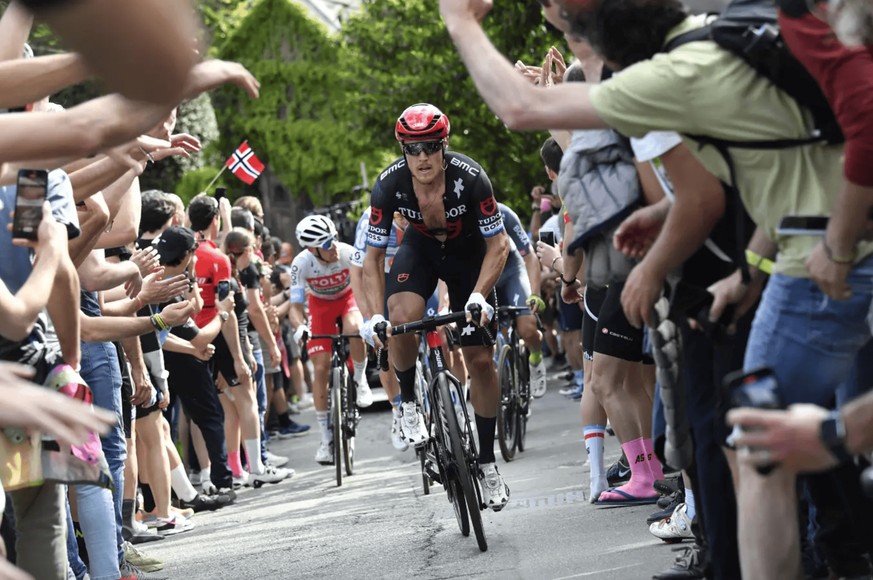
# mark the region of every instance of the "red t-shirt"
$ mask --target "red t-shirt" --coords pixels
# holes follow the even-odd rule
[[[195,319],[196,324],[201,328],[208,324],[217,315],[215,306],[217,282],[231,279],[231,265],[228,257],[218,249],[215,243],[209,240],[202,240],[196,252],[196,262],[195,271],[204,304],[203,308],[197,315]]]

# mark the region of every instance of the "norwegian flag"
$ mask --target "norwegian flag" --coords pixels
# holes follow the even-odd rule
[[[231,156],[226,162],[226,166],[231,170],[231,172],[244,182],[250,185],[256,180],[263,171],[265,167],[263,163],[258,159],[246,141],[244,141]]]

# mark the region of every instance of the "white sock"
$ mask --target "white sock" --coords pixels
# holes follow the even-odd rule
[[[360,383],[366,369],[367,361],[366,359],[361,362],[353,361],[354,375],[353,373],[355,383]]]
[[[318,422],[321,429],[322,437],[322,443],[329,444],[332,440],[332,434],[329,427],[329,417],[327,411],[316,411],[316,417]]]
[[[211,467],[207,467],[200,470],[200,479],[201,483],[203,482],[210,481],[211,479]]]
[[[253,474],[264,474],[264,466],[262,462],[260,452],[261,448],[259,438],[247,439],[244,442],[244,446],[248,460],[249,472]]]
[[[196,496],[197,492],[192,485],[185,470],[184,465],[180,464],[175,468],[171,470],[171,479],[172,489],[180,499],[188,502],[193,500]]]
[[[690,487],[686,487],[685,494],[686,514],[689,520],[691,520],[695,517],[696,513],[696,507],[694,493]]]
[[[590,471],[590,475],[592,482],[607,478],[604,465],[604,451],[605,429],[605,425],[587,425],[583,426],[584,440],[589,459]]]

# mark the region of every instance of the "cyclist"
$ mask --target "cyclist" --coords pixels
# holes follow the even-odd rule
[[[461,332],[461,344],[472,381],[471,394],[479,440],[483,501],[497,512],[508,503],[509,489],[496,469],[493,449],[499,393],[493,355],[494,307],[496,303],[493,288],[503,268],[509,249],[509,243],[487,174],[476,161],[462,154],[447,151],[450,128],[449,118],[432,104],[418,104],[407,108],[396,121],[395,135],[404,153],[377,178],[371,197],[371,215],[367,242],[369,246],[364,265],[364,278],[369,297],[370,316],[361,333],[368,343],[374,344],[377,325],[386,321],[380,312],[373,310],[388,296],[389,318],[394,323],[404,323],[422,318],[426,301],[433,293],[439,278],[447,284],[452,311],[480,312],[479,320],[472,320],[472,313]],[[427,439],[423,416],[415,401],[415,365],[418,347],[414,335],[402,335],[392,339],[390,353],[401,391],[401,432],[407,443],[422,445]],[[386,282],[382,271],[394,211],[399,211],[409,223]]]
[[[545,311],[545,304],[540,295],[540,282],[541,266],[528,237],[516,213],[504,204],[498,203],[498,208],[502,216],[510,241],[510,252],[503,271],[496,285],[497,298],[499,306],[519,306],[523,301],[535,312]],[[531,395],[537,399],[545,395],[547,386],[546,369],[541,350],[542,336],[537,327],[536,319],[531,312],[517,317],[516,322],[518,332],[528,349],[531,383]]]
[[[299,244],[304,248],[293,260],[290,273],[291,277],[290,298],[292,308],[289,314],[294,331],[294,338],[298,343],[308,334],[333,334],[337,332],[336,318],[342,317],[344,334],[358,333],[362,325],[362,318],[354,297],[350,272],[352,266],[361,266],[362,256],[352,246],[337,241],[337,231],[331,219],[321,215],[309,215],[297,224],[296,233]],[[315,457],[316,462],[325,465],[333,464],[332,432],[328,422],[328,394],[327,389],[331,357],[331,342],[326,339],[314,339],[309,341],[307,350],[315,369],[312,386],[317,419],[322,432],[322,441]],[[362,341],[353,339],[350,345],[357,395],[356,399],[358,407],[369,407],[374,400],[366,378],[366,351]],[[308,287],[311,330],[304,325],[304,312],[305,292]]]

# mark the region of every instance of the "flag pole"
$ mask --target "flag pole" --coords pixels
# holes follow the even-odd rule
[[[224,165],[222,168],[206,187],[204,190],[204,193],[208,193],[209,190],[215,183],[224,172],[227,168],[227,165]]]

